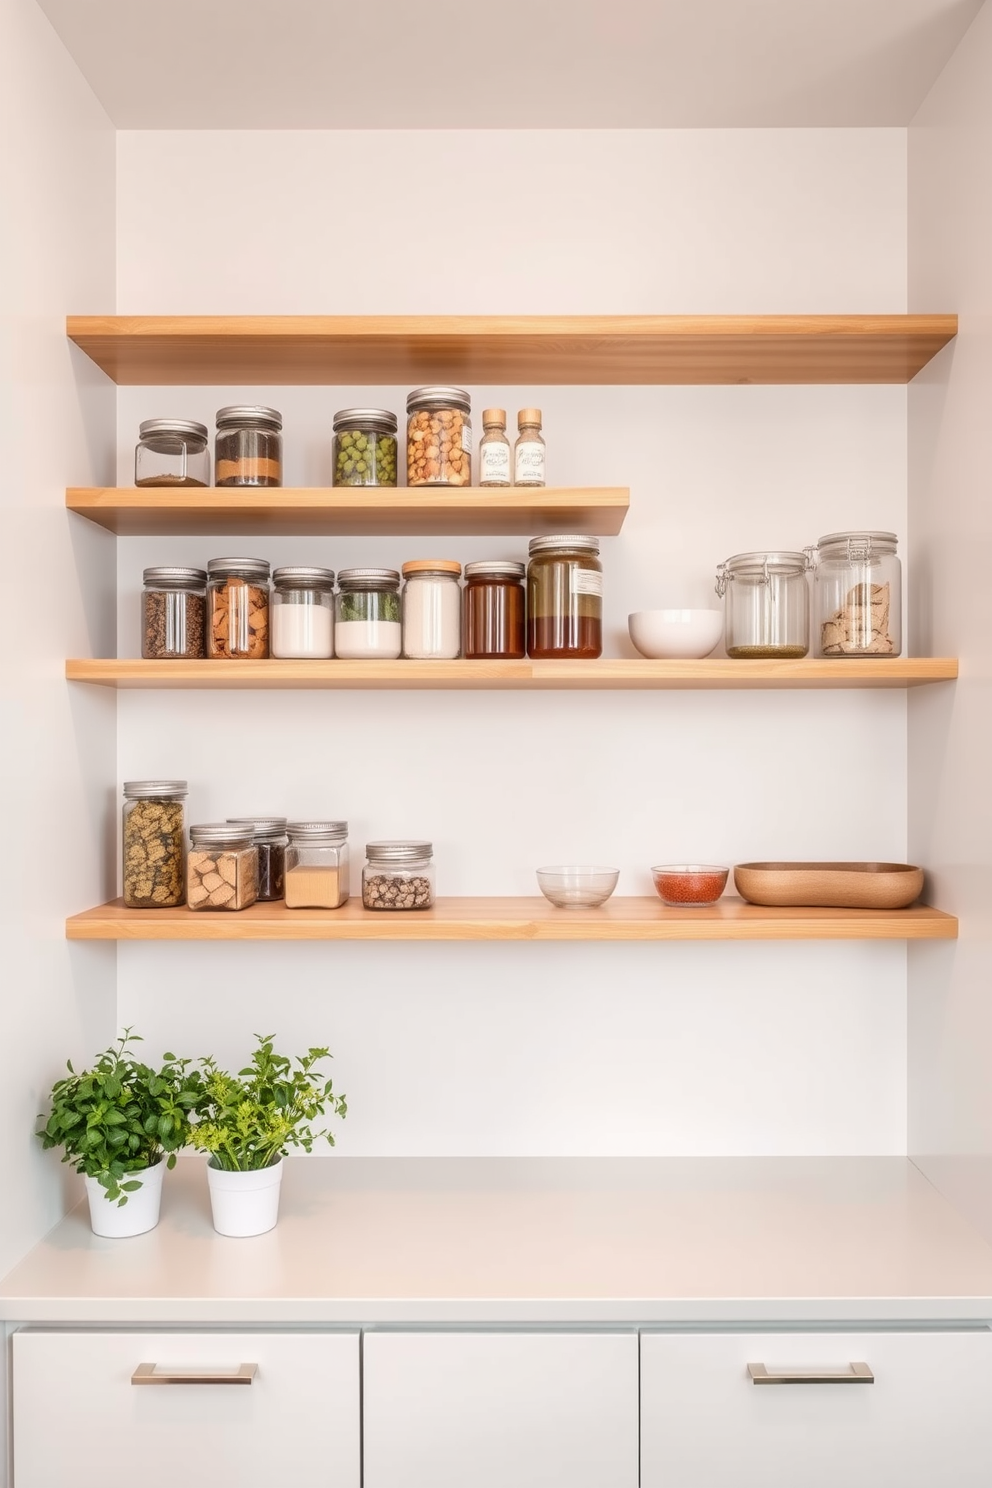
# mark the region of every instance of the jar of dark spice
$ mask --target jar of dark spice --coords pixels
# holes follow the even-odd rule
[[[211,658],[262,659],[269,655],[269,565],[267,561],[249,558],[217,558],[208,561],[207,601],[209,625],[207,655]]]
[[[432,908],[435,897],[435,877],[432,859],[433,849],[431,842],[394,840],[369,843],[366,848],[367,861],[363,869],[362,887],[364,908],[371,910],[414,910]]]
[[[279,487],[282,483],[282,416],[276,409],[258,405],[233,405],[218,410],[216,417],[215,464],[217,487]]]
[[[174,908],[185,903],[184,861],[185,857],[184,804],[188,782],[180,780],[124,781],[124,797],[122,843],[124,906],[135,909]]]
[[[207,427],[201,423],[188,420],[159,418],[142,421],[139,426],[139,440],[135,450],[135,483],[137,487],[154,486],[205,487],[210,485],[210,459]]]
[[[205,657],[206,572],[197,568],[161,566],[144,569],[143,575],[142,616],[142,658],[147,659],[196,659]]]
[[[486,560],[467,564],[464,571],[466,581],[463,599],[463,655],[467,658],[523,658],[526,652],[524,564],[516,561]]]
[[[255,817],[251,818],[227,818],[230,825],[251,828],[258,858],[257,899],[264,902],[278,901],[284,898],[285,857],[288,840],[287,831],[287,819],[283,817]]]
[[[355,408],[342,410],[334,415],[332,456],[334,486],[368,486],[395,487],[397,483],[397,416],[388,410]]]
[[[527,651],[531,658],[570,658],[595,659],[602,655],[602,567],[599,557],[599,541],[596,537],[570,534],[534,538],[530,540],[527,589]]]

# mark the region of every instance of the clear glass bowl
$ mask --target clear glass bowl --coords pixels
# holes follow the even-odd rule
[[[562,908],[597,907],[606,901],[614,891],[620,870],[608,867],[583,865],[555,865],[536,869],[539,887],[551,903]]]
[[[696,907],[710,905],[717,901],[725,889],[729,873],[729,867],[701,864],[678,864],[652,867],[651,871],[655,889],[665,904],[675,907]]]

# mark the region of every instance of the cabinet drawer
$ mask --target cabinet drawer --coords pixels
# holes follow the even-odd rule
[[[598,1488],[637,1488],[637,1335],[432,1333],[369,1334],[364,1339],[364,1488]]]
[[[321,1488],[358,1488],[360,1479],[359,1334],[33,1332],[27,1329],[13,1336],[13,1431],[15,1488],[153,1488],[174,1488],[177,1483],[202,1482],[256,1488],[297,1480]],[[250,1385],[228,1383],[132,1384],[132,1375],[140,1364],[155,1364],[158,1372],[231,1373],[247,1363],[257,1366]]]
[[[700,1335],[643,1334],[641,1342],[642,1488],[820,1488],[934,1488],[941,1483],[959,1488],[987,1488],[992,1479],[992,1332],[954,1333],[780,1333]],[[836,1373],[844,1382],[754,1384],[747,1365],[764,1365],[770,1374]],[[849,1365],[867,1363],[875,1382],[854,1382]]]

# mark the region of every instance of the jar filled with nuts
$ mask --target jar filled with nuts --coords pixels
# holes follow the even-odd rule
[[[269,656],[269,565],[267,561],[249,558],[220,558],[209,560],[207,601],[209,614],[208,658],[260,659]]]
[[[388,410],[355,408],[342,410],[335,415],[333,423],[333,486],[368,486],[395,487],[397,483],[397,416]]]
[[[366,849],[367,861],[363,869],[362,882],[363,904],[367,910],[414,910],[432,908],[435,898],[435,877],[432,859],[433,849],[431,842],[394,840],[368,843]]]
[[[429,386],[413,390],[407,398],[408,432],[408,464],[407,477],[409,486],[471,486],[472,449],[471,404],[468,392],[454,387]]]
[[[128,908],[175,908],[185,903],[184,869],[185,843],[183,803],[187,793],[186,780],[126,781],[123,787],[125,800],[123,810],[123,903]]]
[[[187,903],[191,910],[236,911],[246,909],[257,901],[258,893],[258,857],[252,826],[224,823],[191,825],[191,844],[187,862]]]
[[[143,572],[142,617],[142,658],[147,659],[197,659],[205,656],[205,606],[206,572],[197,568],[174,566],[147,567]]]

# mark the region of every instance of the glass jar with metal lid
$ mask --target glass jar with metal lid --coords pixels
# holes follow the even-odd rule
[[[278,658],[325,659],[333,657],[334,605],[334,570],[319,567],[294,566],[276,568],[272,574],[273,590],[271,601],[271,655]]]
[[[204,424],[190,420],[157,418],[143,421],[139,424],[139,439],[135,451],[135,483],[137,487],[150,486],[205,487],[210,485],[210,456],[208,446],[209,432]]]
[[[258,886],[258,857],[252,826],[225,822],[190,825],[191,843],[187,861],[187,903],[191,910],[239,911],[256,903]]]
[[[136,909],[173,908],[185,903],[185,854],[184,803],[187,793],[187,782],[183,780],[124,781],[123,790],[124,797],[122,839],[123,901],[125,907]]]
[[[599,558],[599,539],[588,535],[566,534],[534,538],[530,541],[527,586],[527,651],[531,658],[598,658],[602,653],[602,565]]]
[[[363,906],[369,910],[413,910],[431,908],[435,898],[435,877],[432,859],[433,849],[431,842],[404,840],[374,842],[367,844],[362,880]]]
[[[817,656],[826,657],[899,657],[901,650],[901,564],[897,552],[897,535],[883,531],[853,531],[825,535],[810,552],[814,562],[814,631]]]
[[[144,659],[196,659],[205,657],[206,572],[198,568],[161,566],[144,569],[143,573],[141,654]]]
[[[409,486],[471,486],[472,436],[470,396],[465,390],[446,386],[427,386],[412,390],[407,399],[408,437],[407,478]]]
[[[809,647],[809,591],[806,575],[808,563],[803,552],[777,551],[738,554],[719,564],[715,592],[725,600],[725,642],[728,656],[735,659],[797,659],[806,655]]]
[[[209,624],[207,653],[209,658],[260,659],[269,655],[269,563],[264,560],[234,557],[211,559],[208,563],[207,603]]]
[[[347,821],[301,821],[288,824],[289,844],[286,851],[285,897],[287,909],[316,908],[337,909],[348,900],[350,892],[350,857],[347,839],[348,825]]]
[[[279,487],[282,483],[282,416],[277,410],[262,405],[233,405],[219,409],[216,416],[215,463],[216,485],[220,487]]]
[[[526,655],[525,598],[524,581],[526,570],[522,562],[498,560],[484,560],[466,564],[463,606],[463,653],[466,658],[491,658],[520,659]]]
[[[228,818],[228,824],[251,829],[257,853],[257,899],[261,902],[281,901],[284,896],[285,857],[287,842],[287,818],[279,816],[258,817],[248,818]]]
[[[403,564],[402,571],[405,582],[402,600],[403,656],[416,659],[455,659],[461,654],[461,593],[460,588],[461,564],[453,560],[438,559],[434,560],[414,560]]]
[[[402,650],[401,604],[399,594],[400,575],[398,571],[386,568],[354,568],[341,570],[338,576],[339,591],[335,601],[335,655],[343,659],[398,659]]]
[[[397,483],[397,416],[388,410],[365,408],[339,410],[334,416],[332,452],[334,486],[366,486],[395,487]]]

